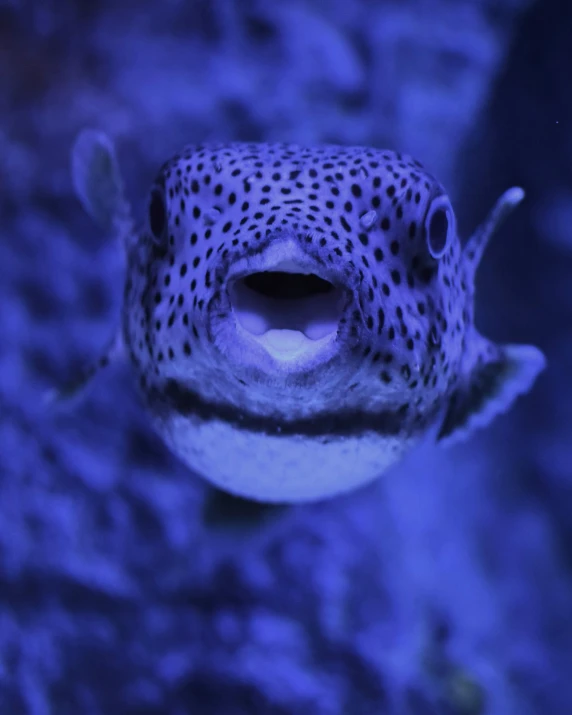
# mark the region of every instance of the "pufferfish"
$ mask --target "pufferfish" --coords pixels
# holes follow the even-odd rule
[[[444,187],[417,160],[398,152],[360,147],[249,143],[196,144],[185,148],[162,165],[151,187],[145,217],[136,225],[131,216],[112,141],[103,133],[85,129],[72,150],[72,173],[77,194],[88,212],[121,240],[126,252],[127,270],[120,327],[99,360],[76,382],[59,392],[60,398],[83,387],[100,368],[122,353],[132,366],[143,401],[161,438],[192,471],[229,493],[264,502],[296,502],[316,500],[352,490],[380,476],[424,438],[442,444],[467,435],[510,407],[517,396],[528,391],[546,364],[541,350],[529,345],[498,345],[479,334],[474,323],[475,273],[492,232],[524,195],[520,187],[507,190],[463,249],[457,232],[455,214]]]

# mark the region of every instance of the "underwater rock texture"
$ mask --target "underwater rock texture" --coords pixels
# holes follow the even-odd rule
[[[247,2],[229,0],[157,3],[52,2],[0,3],[0,476],[0,714],[33,714],[368,715],[558,714],[572,712],[572,643],[570,383],[571,321],[572,99],[564,67],[571,66],[572,11],[558,0],[487,2]],[[86,125],[97,125],[115,136],[130,195],[139,210],[157,165],[184,143],[213,139],[362,143],[414,153],[452,190],[466,235],[503,189],[516,182],[528,190],[528,200],[490,246],[479,275],[478,318],[481,330],[495,339],[539,344],[548,354],[550,369],[532,394],[486,432],[454,450],[425,452],[363,491],[322,504],[284,509],[259,507],[217,493],[188,473],[161,445],[142,414],[125,368],[103,374],[84,400],[58,415],[46,414],[39,402],[44,389],[61,382],[101,348],[117,320],[123,271],[120,249],[93,227],[72,195],[68,154],[76,132]]]

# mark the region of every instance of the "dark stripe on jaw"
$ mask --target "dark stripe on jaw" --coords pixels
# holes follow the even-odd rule
[[[240,429],[269,435],[319,437],[334,437],[355,436],[368,432],[373,432],[383,436],[395,436],[401,433],[419,433],[431,422],[435,414],[425,415],[422,422],[413,420],[406,405],[394,410],[385,410],[377,413],[355,410],[347,410],[335,413],[323,413],[313,417],[290,420],[286,420],[270,416],[263,416],[236,408],[230,404],[208,403],[198,395],[176,380],[168,380],[163,391],[153,388],[145,394],[152,411],[161,414],[173,412],[185,417],[195,417],[204,421],[222,421]]]

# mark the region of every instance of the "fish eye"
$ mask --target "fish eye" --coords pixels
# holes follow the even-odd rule
[[[162,241],[165,233],[167,217],[163,192],[159,189],[153,189],[149,203],[148,212],[150,229],[153,236],[157,241]]]
[[[449,201],[446,196],[439,196],[431,202],[425,221],[425,228],[427,244],[431,256],[436,259],[440,259],[448,249],[454,239],[455,233],[455,218]]]

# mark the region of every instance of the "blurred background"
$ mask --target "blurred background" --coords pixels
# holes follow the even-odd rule
[[[572,712],[572,89],[572,2],[529,0],[145,0],[0,0],[0,715],[565,715]],[[130,198],[140,213],[157,167],[184,144],[209,140],[261,140],[372,145],[412,153],[449,187],[465,238],[505,188],[523,185],[528,198],[491,242],[478,276],[477,319],[480,330],[497,341],[535,343],[547,353],[549,368],[511,412],[458,448],[420,453],[366,489],[316,505],[269,509],[225,496],[191,475],[162,445],[143,414],[125,367],[107,370],[84,399],[60,414],[46,414],[39,401],[44,390],[65,380],[100,350],[119,314],[124,268],[120,247],[93,225],[72,194],[68,154],[77,132],[87,125],[102,128],[115,139]]]

